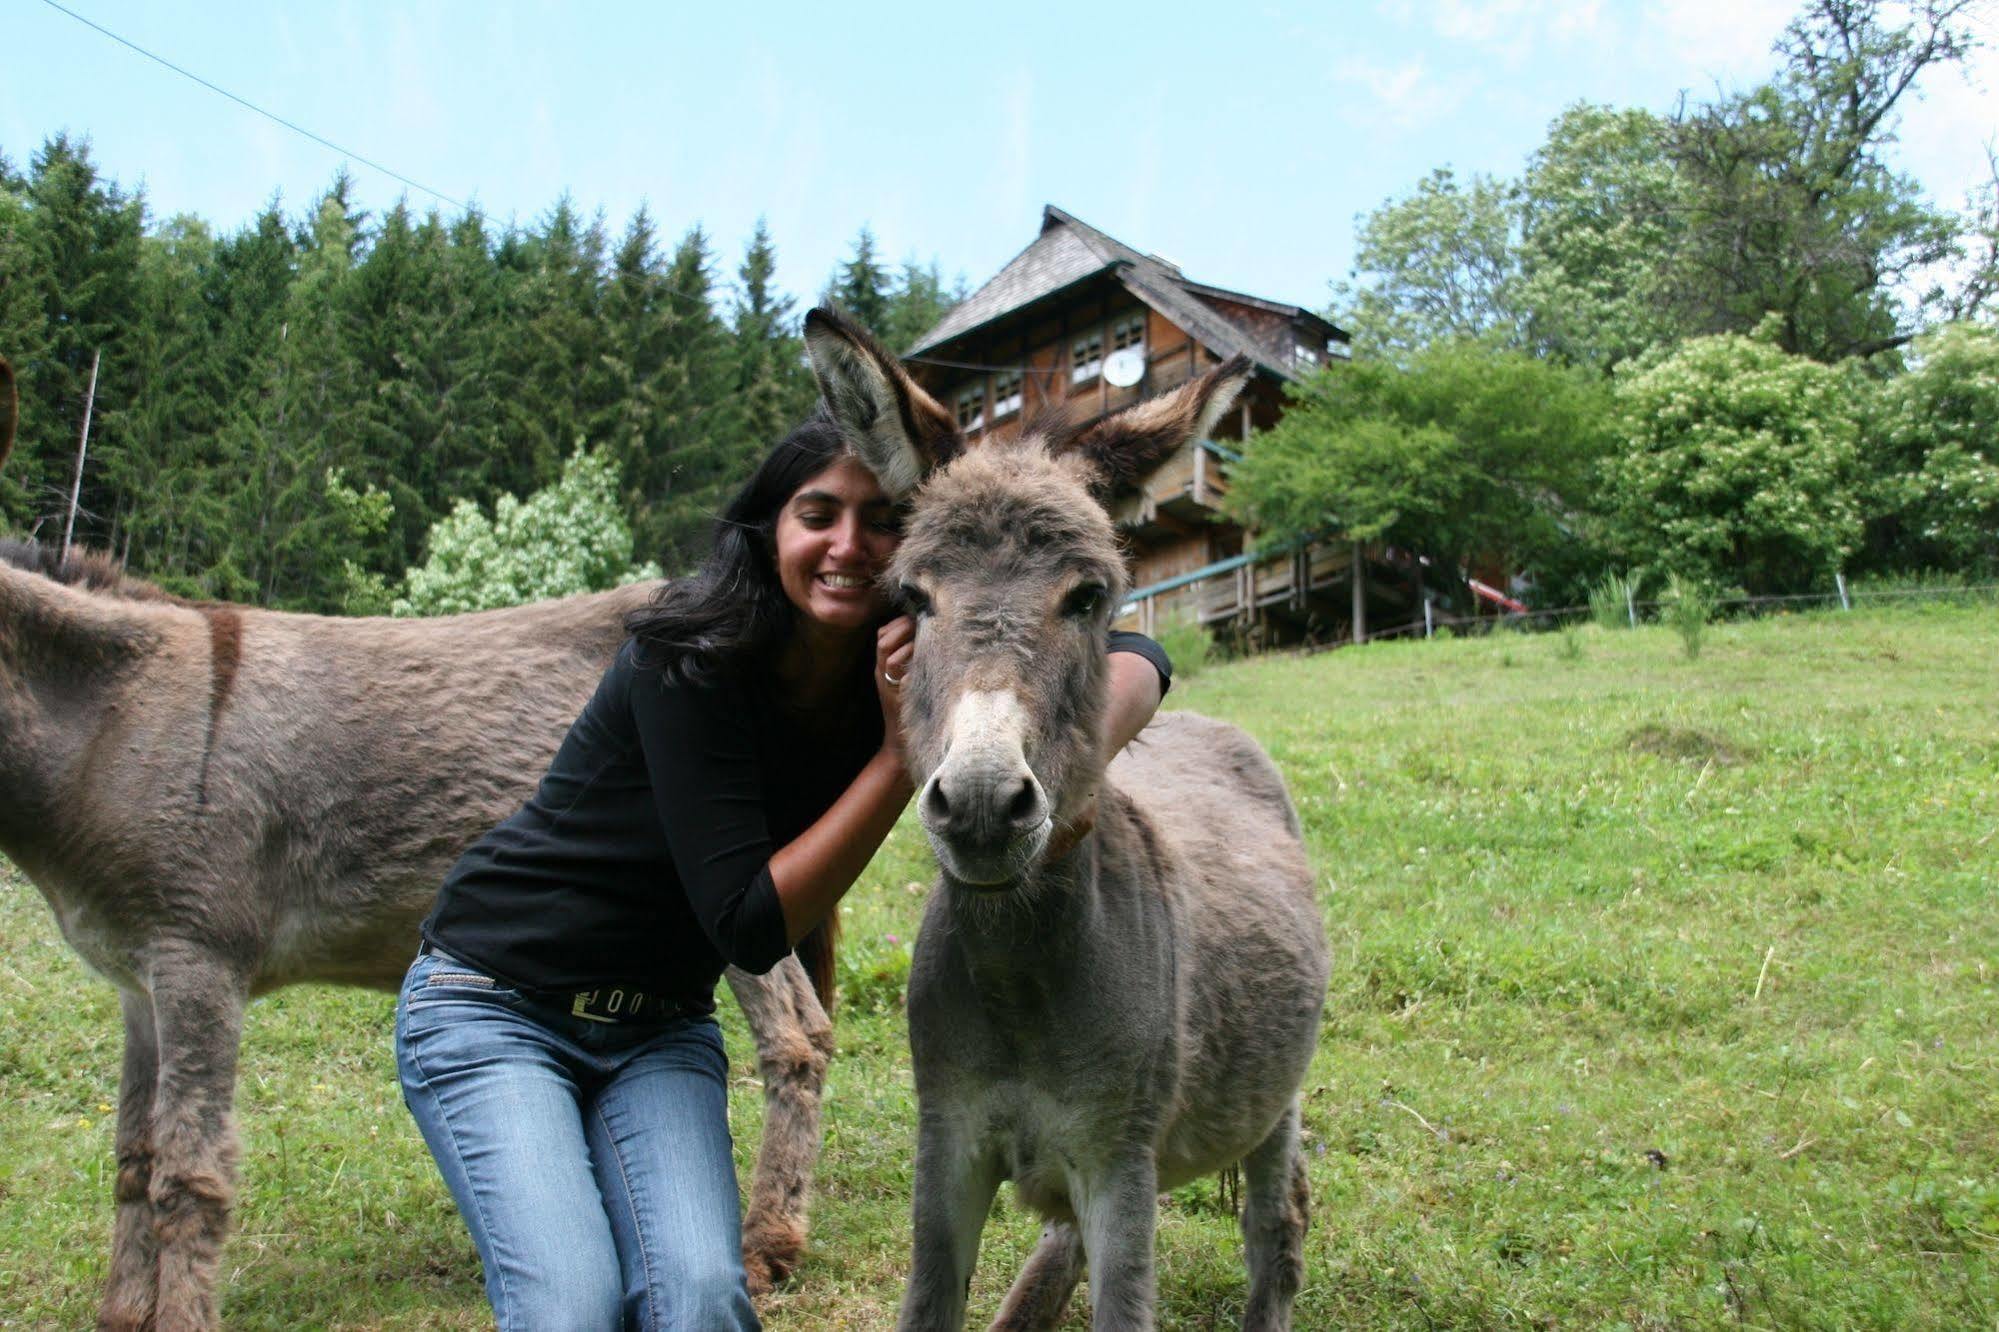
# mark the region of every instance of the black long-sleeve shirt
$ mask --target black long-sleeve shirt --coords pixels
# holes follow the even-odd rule
[[[658,669],[641,666],[629,641],[611,664],[526,805],[468,849],[447,875],[437,904],[421,928],[426,941],[516,987],[556,993],[620,985],[679,1000],[690,1011],[712,1009],[714,985],[727,964],[760,973],[780,961],[790,946],[768,865],[771,855],[814,823],[844,792],[882,743],[882,721],[870,679],[857,677],[846,707],[800,715],[764,682],[741,675],[708,685],[666,684]],[[1158,645],[1138,635],[1118,633],[1109,649],[1142,654],[1170,681],[1170,665]]]

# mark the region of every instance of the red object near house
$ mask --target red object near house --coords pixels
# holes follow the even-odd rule
[[[1497,605],[1510,612],[1523,613],[1528,609],[1523,603],[1476,579],[1468,579],[1467,584],[1476,596]]]

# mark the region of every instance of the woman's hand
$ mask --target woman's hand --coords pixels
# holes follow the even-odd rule
[[[884,727],[882,749],[900,759],[903,754],[904,739],[901,716],[900,684],[912,661],[915,622],[912,616],[902,615],[886,622],[878,629],[875,659],[875,684],[883,714]]]

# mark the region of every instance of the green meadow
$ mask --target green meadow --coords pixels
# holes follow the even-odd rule
[[[1298,1328],[1999,1328],[1999,612],[1989,605],[1818,613],[1713,627],[1695,661],[1666,628],[1401,644],[1211,666],[1176,687],[1169,704],[1235,720],[1264,742],[1286,772],[1310,838],[1335,959],[1322,1042],[1303,1093],[1314,1212]],[[252,1008],[237,1105],[244,1141],[241,1201],[221,1270],[225,1318],[234,1329],[486,1327],[473,1250],[398,1098],[386,995],[299,987]],[[118,1020],[113,990],[81,969],[33,888],[0,870],[0,1327],[89,1326],[108,1247]],[[808,1260],[764,1311],[772,1330],[891,1327],[906,1261],[914,1106],[901,1001],[929,865],[920,838],[906,824],[850,897],[824,1143]],[[1246,1288],[1229,1191],[1210,1179],[1161,1200],[1157,1255],[1163,1327],[1233,1328]],[[987,1231],[972,1296],[981,1327],[1038,1229],[1003,1192]],[[756,1148],[760,1093],[741,1021],[725,1004],[735,1079],[733,1113],[744,1174]],[[1067,1326],[1088,1326],[1082,1295]]]

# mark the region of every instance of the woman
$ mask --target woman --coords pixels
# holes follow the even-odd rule
[[[471,847],[449,873],[398,1001],[395,1045],[406,1100],[472,1233],[501,1329],[757,1328],[741,1265],[739,1204],[726,1116],[726,1066],[712,992],[726,965],[766,971],[834,910],[910,799],[896,691],[912,650],[913,622],[893,614],[876,583],[899,541],[899,510],[822,416],[787,435],[721,517],[704,569],[632,617],[627,641],[524,808]],[[1167,683],[1167,660],[1150,640],[1121,635],[1112,662],[1111,743],[1125,744],[1151,716]]]

